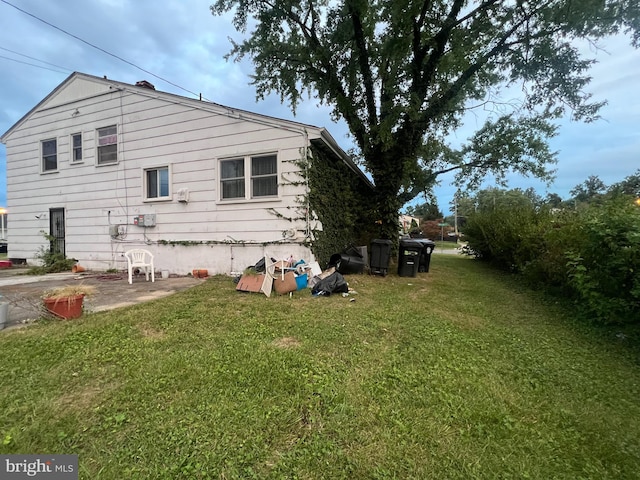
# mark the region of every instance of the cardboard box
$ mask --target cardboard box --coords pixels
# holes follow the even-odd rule
[[[236,290],[246,292],[252,292],[256,293],[260,292],[265,278],[265,274],[253,275],[248,275],[244,274],[241,278],[237,285]]]
[[[273,282],[273,286],[276,292],[281,295],[298,290],[297,289],[297,284],[294,272],[287,272],[284,276],[284,281],[281,274],[276,275]]]

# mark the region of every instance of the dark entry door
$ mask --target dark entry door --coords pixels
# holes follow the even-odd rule
[[[59,253],[66,257],[65,244],[65,217],[64,208],[56,208],[54,209],[50,209],[50,234],[52,238],[51,241],[51,252]]]

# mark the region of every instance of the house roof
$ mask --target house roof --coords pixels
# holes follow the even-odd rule
[[[143,81],[137,82],[135,85],[78,72],[74,72],[21,118],[0,137],[0,142],[5,143],[9,136],[17,129],[35,112],[43,107],[69,84],[76,79],[81,79],[99,84],[112,89],[122,90],[149,97],[162,99],[174,103],[187,104],[192,107],[216,113],[221,113],[244,120],[296,131],[301,133],[306,132],[312,132],[319,136],[313,143],[320,141],[339,159],[346,163],[349,168],[362,178],[368,185],[373,186],[369,179],[344,151],[326,129],[311,125],[226,106],[218,103],[187,97],[157,90],[149,82]]]

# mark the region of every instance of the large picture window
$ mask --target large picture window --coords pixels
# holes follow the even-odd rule
[[[97,130],[97,162],[99,165],[117,163],[117,125],[103,128]]]
[[[277,197],[278,193],[277,170],[277,154],[268,154],[221,160],[220,165],[220,196],[221,200],[244,199],[254,199],[268,197]]]
[[[56,171],[58,167],[57,166],[57,139],[49,139],[41,142],[42,164],[42,172]]]
[[[144,170],[144,178],[145,200],[165,200],[170,198],[169,166],[153,168]]]

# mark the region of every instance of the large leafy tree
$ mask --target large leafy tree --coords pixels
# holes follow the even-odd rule
[[[627,195],[631,195],[640,200],[640,168],[635,173],[627,177],[620,182],[613,185],[609,188],[609,191],[614,194],[619,193]],[[640,205],[640,201],[636,202]]]
[[[410,206],[406,208],[407,214],[417,217],[421,218],[423,220],[433,220],[440,219],[444,216],[442,212],[439,208],[437,202],[433,198],[430,202],[423,203],[416,206]]]
[[[397,214],[401,206],[420,192],[429,191],[441,173],[457,171],[459,182],[467,181],[476,186],[488,172],[501,181],[509,170],[549,180],[555,157],[545,141],[556,132],[552,121],[569,111],[574,119],[594,120],[601,103],[593,102],[584,90],[589,81],[588,70],[594,60],[581,57],[575,40],[584,39],[590,42],[621,31],[631,33],[635,46],[639,42],[640,8],[636,0],[224,0],[218,0],[210,7],[215,16],[233,12],[234,27],[245,36],[232,43],[231,58],[250,57],[256,69],[253,79],[259,99],[274,91],[294,109],[306,93],[331,106],[334,116],[345,120],[357,145],[362,165],[370,172],[376,186],[375,206],[389,239],[397,236]],[[453,149],[446,140],[469,110],[476,108],[491,112],[483,125],[462,147]],[[517,89],[519,100],[512,103],[504,99],[513,98],[513,89]]]
[[[595,199],[601,196],[606,191],[607,187],[604,183],[598,176],[592,175],[587,178],[583,183],[576,186],[570,191],[574,201],[581,202],[587,202]]]
[[[529,208],[535,209],[544,202],[535,192],[532,188],[524,190],[517,188],[508,190],[492,187],[486,189],[482,189],[475,194],[474,201],[475,208],[474,212],[491,212],[503,210],[522,208]]]

